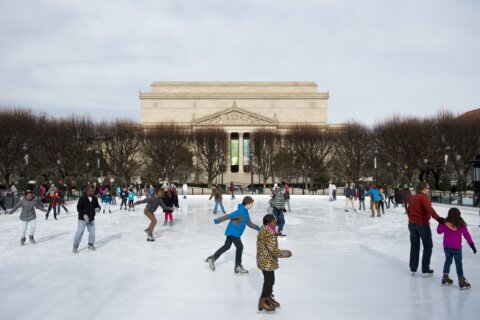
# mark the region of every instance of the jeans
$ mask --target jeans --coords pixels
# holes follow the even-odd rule
[[[285,221],[283,209],[279,209],[274,207],[273,210],[273,214],[275,217],[277,221],[278,228],[278,232],[282,232],[283,228],[285,224]]]
[[[78,246],[82,239],[85,228],[87,227],[89,233],[88,242],[90,244],[94,244],[95,242],[95,221],[88,221],[78,220],[78,226],[77,231],[74,238],[74,245]]]
[[[50,213],[50,212],[53,208],[54,216],[54,218],[57,219],[56,217],[57,213],[56,205],[52,206],[49,206],[49,208],[46,214],[46,218],[47,220]]]
[[[223,206],[223,202],[221,201],[215,201],[215,204],[213,213],[215,214],[217,212],[217,208],[219,204],[222,210],[222,212],[225,212],[225,210]]]
[[[288,212],[291,212],[290,201],[290,199],[285,199],[285,203],[287,208],[288,208]]]
[[[443,273],[447,273],[447,275],[450,271],[450,267],[454,258],[455,261],[456,269],[459,280],[462,276],[463,278],[462,256],[462,249],[456,249],[444,247],[445,256],[446,258],[444,266]]]
[[[422,241],[423,245],[422,268],[422,272],[428,272],[430,269],[430,260],[431,258],[433,245],[431,232],[430,225],[409,224],[408,226],[410,233],[410,240],[411,244],[410,255],[410,261],[409,263],[411,271],[416,271],[418,267],[419,263],[420,245],[420,238]]]
[[[243,245],[240,237],[228,236],[227,237],[225,243],[225,244],[214,253],[214,259],[216,260],[225,252],[230,249],[232,243],[235,245],[236,249],[235,266],[241,265],[242,261]]]
[[[332,195],[333,195],[333,199],[335,202],[336,198],[336,190],[333,190]]]
[[[359,199],[359,210],[362,210],[362,206],[363,206],[363,210],[365,210],[365,200],[363,199]]]
[[[264,277],[264,281],[261,296],[263,298],[271,297],[271,296],[273,292],[273,286],[275,282],[275,276],[274,271],[262,271]]]
[[[36,219],[35,219],[28,221],[23,221],[22,219],[22,238],[25,238],[26,234],[27,226],[30,225],[30,233],[29,235],[33,236],[36,228]]]

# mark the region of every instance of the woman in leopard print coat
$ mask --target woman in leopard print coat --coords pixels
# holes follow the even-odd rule
[[[262,272],[264,276],[264,281],[262,293],[259,302],[259,310],[273,311],[275,308],[281,306],[278,302],[274,300],[272,295],[275,279],[274,270],[278,269],[278,258],[285,258],[293,256],[290,250],[280,250],[278,247],[278,243],[277,236],[275,231],[276,221],[275,217],[271,214],[267,214],[263,219],[263,225],[260,229],[257,239],[257,266]]]

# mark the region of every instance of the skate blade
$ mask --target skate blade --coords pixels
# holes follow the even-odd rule
[[[464,287],[459,289],[462,290],[462,291],[471,289],[471,287]]]
[[[275,309],[274,311],[261,310],[262,311],[258,310],[257,313],[258,314],[268,314],[272,315],[276,314],[276,313]]]

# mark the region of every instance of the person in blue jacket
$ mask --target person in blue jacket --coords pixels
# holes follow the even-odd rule
[[[381,200],[381,197],[380,192],[377,186],[375,184],[369,191],[365,193],[365,196],[370,195],[371,197],[371,202],[370,206],[372,213],[373,214],[369,217],[373,217],[375,216],[374,213],[375,213],[374,209],[376,209],[377,213],[377,217],[381,217],[380,212],[379,204]]]
[[[238,204],[238,210],[214,220],[215,225],[216,224],[230,219],[225,232],[226,240],[224,245],[216,251],[213,255],[208,257],[205,261],[209,263],[210,270],[215,271],[215,267],[214,262],[225,252],[230,249],[232,243],[235,245],[236,249],[235,268],[234,269],[235,273],[245,274],[249,272],[242,267],[242,259],[243,245],[241,239],[242,234],[247,226],[258,231],[261,230],[259,226],[251,222],[249,211],[253,206],[253,197],[247,196],[243,198],[242,204]]]

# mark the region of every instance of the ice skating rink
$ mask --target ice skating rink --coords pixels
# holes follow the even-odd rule
[[[324,196],[291,196],[292,213],[286,213],[285,239],[279,239],[279,248],[292,250],[293,258],[280,260],[280,269],[276,270],[275,296],[282,306],[274,315],[257,314],[257,305],[263,281],[262,273],[255,265],[257,231],[247,228],[242,238],[244,245],[243,266],[251,272],[248,276],[234,275],[234,246],[217,261],[215,273],[209,270],[204,260],[223,244],[226,224],[213,225],[213,202],[206,196],[191,196],[186,200],[180,199],[181,212],[174,212],[175,226],[162,227],[163,213],[157,215],[156,242],[147,242],[144,230],[148,224],[141,205],[133,212],[121,211],[114,205],[112,214],[98,214],[96,220],[96,253],[86,250],[88,232],[85,232],[78,255],[72,253],[72,242],[77,225],[76,202],[69,203],[71,214],[62,213],[56,222],[52,217],[45,221],[43,212],[37,211],[36,245],[20,246],[20,210],[10,216],[0,215],[0,320],[145,319],[287,319],[291,320],[312,319],[477,319],[480,312],[480,255],[474,255],[464,240],[463,255],[464,274],[473,286],[471,290],[459,291],[454,264],[449,275],[456,282],[451,286],[443,288],[440,284],[444,259],[441,235],[436,234],[437,221],[432,221],[434,247],[431,266],[435,271],[434,277],[411,276],[408,267],[409,239],[406,216],[402,208],[390,209],[380,218],[370,218],[367,212],[345,213],[343,197],[332,203]],[[462,214],[478,247],[480,243],[479,212],[466,208]],[[251,213],[252,221],[260,225],[267,208],[268,196],[254,196],[255,203]],[[226,195],[224,202],[227,213],[235,209],[242,196],[232,201]],[[449,207],[436,205],[437,212],[445,217]]]

